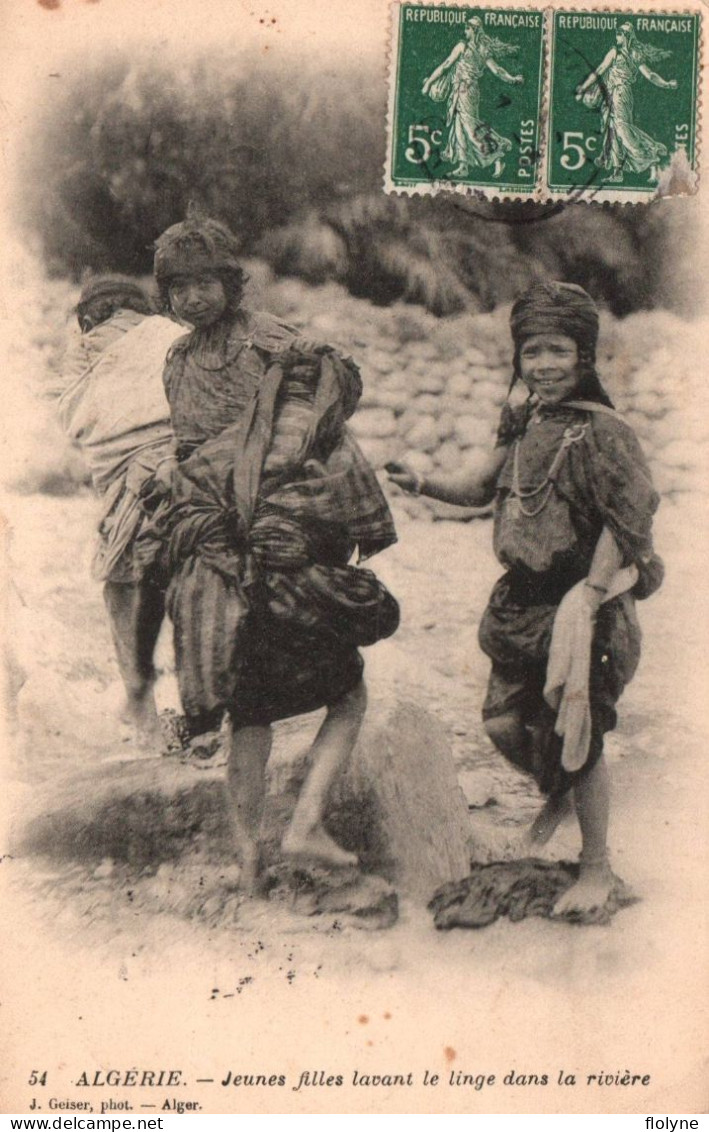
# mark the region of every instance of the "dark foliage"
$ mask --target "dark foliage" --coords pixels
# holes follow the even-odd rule
[[[663,281],[674,230],[683,220],[662,207],[613,209],[578,204],[557,208],[482,203],[452,195],[433,199],[386,197],[380,189],[384,154],[385,89],[381,77],[360,72],[303,70],[225,57],[199,59],[172,69],[149,56],[100,62],[82,70],[41,113],[33,153],[22,174],[23,218],[41,237],[49,270],[77,278],[87,268],[142,274],[151,270],[153,240],[163,229],[182,218],[190,198],[234,229],[245,255],[262,254],[280,274],[295,274],[315,283],[335,278],[355,294],[385,305],[399,299],[422,304],[437,315],[493,308],[536,278],[556,277],[582,283],[618,314],[672,300]]]

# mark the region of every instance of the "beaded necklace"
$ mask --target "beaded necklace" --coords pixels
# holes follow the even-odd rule
[[[514,440],[512,484],[506,506],[508,511],[513,517],[520,514],[526,517],[534,517],[540,514],[547,505],[553,491],[555,478],[571,445],[582,439],[588,427],[588,421],[582,424],[569,426],[564,431],[561,443],[541,483],[535,487],[523,491],[520,485],[520,475],[519,458],[520,438]],[[542,497],[529,507],[525,507],[522,500],[531,500],[538,496]]]

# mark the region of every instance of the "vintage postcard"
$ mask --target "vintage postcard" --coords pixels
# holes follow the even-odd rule
[[[46,1119],[153,1121],[172,1114],[700,1114],[707,1106],[707,534],[709,402],[703,364],[709,344],[706,273],[709,209],[703,164],[703,3],[438,4],[365,0],[2,0],[2,491],[2,1036],[0,1110]]]

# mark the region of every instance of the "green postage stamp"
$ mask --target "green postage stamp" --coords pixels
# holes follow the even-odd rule
[[[684,11],[492,6],[432,5],[401,2],[393,6],[388,145],[385,186],[389,192],[428,193],[448,190],[474,192],[488,198],[640,202],[667,195],[697,191],[701,17],[696,7]]]
[[[546,178],[550,196],[582,192],[602,200],[642,201],[656,195],[662,184],[671,189],[672,176],[691,192],[696,182],[699,13],[615,12],[588,10],[554,11],[551,50],[548,144],[546,154]]]
[[[473,8],[402,3],[394,8],[396,54],[390,93],[390,140],[387,171],[387,189],[421,192],[455,188],[486,190],[491,196],[533,196],[538,178],[544,53],[544,12],[521,8]]]

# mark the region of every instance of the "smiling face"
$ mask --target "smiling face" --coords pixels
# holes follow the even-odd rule
[[[198,328],[209,327],[218,321],[227,310],[228,300],[224,284],[218,276],[211,274],[196,276],[181,276],[174,279],[169,288],[170,305],[178,318]]]
[[[542,402],[549,404],[558,404],[576,393],[580,380],[578,365],[579,360],[578,347],[574,339],[562,334],[542,333],[526,338],[519,351],[520,376],[531,392],[536,394]]]

